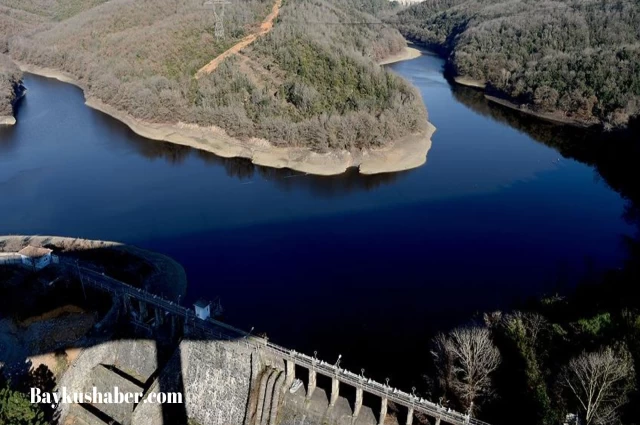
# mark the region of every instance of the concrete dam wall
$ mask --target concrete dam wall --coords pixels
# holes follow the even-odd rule
[[[89,391],[94,385],[102,392],[112,391],[115,385],[123,391],[142,391],[148,398],[152,392],[181,392],[185,395],[181,406],[153,403],[94,405],[96,412],[90,406],[60,405],[61,423],[100,425],[106,423],[103,414],[123,425],[180,425],[174,418],[187,417],[190,425],[373,425],[378,423],[371,409],[363,407],[355,422],[353,416],[353,406],[344,398],[338,397],[334,406],[329,406],[329,398],[323,388],[316,388],[310,398],[306,398],[308,384],[291,393],[291,383],[287,381],[286,366],[283,360],[249,347],[241,341],[207,341],[183,340],[163,364],[162,353],[153,340],[120,340],[108,342],[85,349],[59,382],[59,386],[66,386],[68,391]],[[385,424],[397,424],[393,417],[387,417]]]

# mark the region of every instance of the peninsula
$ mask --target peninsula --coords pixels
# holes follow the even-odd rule
[[[282,4],[269,0],[234,3],[225,7],[224,29],[216,29],[215,14],[197,2],[154,1],[97,2],[86,0],[68,5],[63,0],[35,16],[28,3],[0,2],[0,9],[11,13],[0,14],[8,55],[26,72],[52,77],[76,84],[84,90],[87,105],[115,117],[141,136],[199,148],[224,157],[244,157],[259,165],[297,170],[318,175],[338,174],[353,166],[368,174],[398,171],[424,164],[434,129],[428,122],[425,108],[419,92],[402,78],[382,68],[377,62],[403,56],[407,46],[397,29],[352,25],[348,22],[380,22],[377,18],[361,11],[349,0],[306,1]]]

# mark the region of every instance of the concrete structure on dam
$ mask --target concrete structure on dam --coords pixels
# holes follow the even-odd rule
[[[59,405],[62,424],[99,424],[112,422],[123,425],[264,425],[382,425],[387,424],[410,425],[420,423],[463,425],[487,425],[467,415],[444,408],[427,400],[351,372],[333,364],[279,346],[211,318],[201,319],[192,310],[73,263],[68,265],[70,270],[80,275],[82,284],[109,293],[114,301],[110,316],[115,320],[133,325],[141,336],[134,339],[114,339],[86,347],[57,384],[70,390],[85,391],[93,387],[109,391],[114,386],[144,393],[144,401],[154,393],[183,393],[184,403],[175,405],[146,403],[111,405]],[[318,384],[320,376],[328,384],[323,387]]]

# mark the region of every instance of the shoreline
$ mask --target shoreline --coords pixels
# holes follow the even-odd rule
[[[11,126],[15,125],[17,121],[16,120],[14,116],[9,115],[7,116],[0,116],[0,126]]]
[[[599,124],[595,122],[590,123],[565,117],[558,116],[552,113],[542,113],[533,111],[527,108],[521,108],[521,106],[511,101],[486,94],[483,96],[491,103],[497,104],[503,107],[517,111],[526,115],[532,116],[541,120],[558,124],[582,128],[587,128]]]
[[[462,76],[454,76],[453,79],[455,83],[463,86],[468,87],[482,89],[482,90],[486,89],[486,83],[478,80],[474,80],[474,79]]]
[[[426,131],[405,136],[391,142],[386,147],[352,152],[345,150],[322,153],[315,152],[308,148],[282,147],[275,146],[265,139],[253,138],[243,141],[230,137],[223,129],[214,126],[206,127],[180,122],[174,124],[164,123],[153,123],[140,120],[105,103],[94,97],[88,97],[82,84],[71,75],[54,69],[35,66],[13,60],[23,72],[54,79],[77,86],[85,92],[85,105],[106,114],[128,126],[133,132],[145,138],[178,144],[209,152],[225,158],[239,157],[248,159],[255,165],[277,168],[286,168],[310,174],[327,176],[341,174],[351,167],[358,167],[360,174],[376,174],[403,171],[424,165],[431,146],[431,137],[436,129],[428,120]]]
[[[464,76],[451,74],[446,71],[446,65],[448,65],[448,59],[443,55],[423,44],[424,43],[415,42],[417,46],[421,46],[430,52],[434,53],[445,61],[445,70],[444,74],[447,79],[460,86],[482,90],[485,98],[491,103],[516,111],[543,121],[561,125],[566,125],[579,128],[589,128],[603,123],[596,121],[588,122],[560,116],[552,113],[541,113],[533,111],[529,109],[523,109],[517,104],[509,100],[492,96],[486,93],[486,89],[487,83]]]
[[[406,46],[404,50],[400,53],[390,56],[378,62],[378,65],[382,66],[413,59],[420,57],[423,54],[420,50],[414,47]]]

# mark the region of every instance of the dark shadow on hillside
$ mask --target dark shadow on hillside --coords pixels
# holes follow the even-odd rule
[[[54,390],[56,383],[53,373],[44,365],[34,369],[30,359],[35,356],[46,355],[57,363],[66,358],[67,350],[89,348],[108,342],[123,340],[154,341],[155,345],[157,371],[144,383],[125,370],[106,364],[102,366],[122,379],[130,382],[146,391],[152,389],[160,393],[179,393],[184,395],[184,385],[179,344],[184,339],[205,341],[218,340],[230,341],[234,338],[221,338],[201,333],[196,337],[183,335],[183,322],[174,328],[163,312],[159,314],[152,309],[148,309],[133,300],[126,315],[121,299],[90,284],[86,277],[91,274],[95,279],[110,271],[112,267],[105,267],[96,272],[82,269],[84,262],[78,261],[79,267],[64,265],[52,265],[38,271],[20,265],[0,266],[0,365],[0,377],[4,374],[12,382],[12,388],[28,395],[31,387],[37,387],[44,391],[50,392]],[[161,405],[162,418],[164,424],[187,425],[188,419],[184,403]],[[77,322],[69,321],[74,314],[88,318],[92,323],[91,327],[78,338],[71,340],[62,332],[66,326],[77,326]],[[84,403],[77,406],[88,415],[108,423],[121,424],[118,419],[97,405]],[[104,248],[84,250],[78,257],[94,262],[100,257],[111,257],[110,266],[122,260],[120,252],[104,254],[110,250]],[[56,409],[42,404],[48,422],[57,424]],[[135,286],[140,286],[135,274],[130,274]],[[156,389],[150,387],[157,379]],[[38,335],[48,336],[39,340]],[[171,368],[165,367],[171,360]],[[63,254],[61,264],[67,257]],[[48,340],[53,333],[56,337]],[[118,319],[106,319],[110,316]]]
[[[482,91],[453,84],[452,89],[454,98],[474,111],[526,134],[535,140],[555,149],[565,158],[570,158],[594,167],[598,178],[602,178],[610,187],[632,203],[629,208],[634,209],[633,205],[640,205],[640,168],[637,164],[640,160],[640,119],[631,122],[628,129],[605,132],[594,129],[587,129],[547,122],[490,102],[485,98]]]

